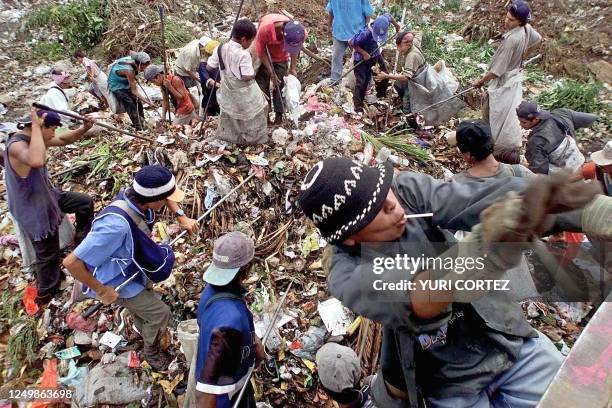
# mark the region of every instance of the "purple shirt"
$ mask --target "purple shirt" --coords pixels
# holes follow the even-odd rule
[[[368,25],[360,30],[350,41],[353,48],[358,46],[368,52],[372,58],[379,56],[380,52],[378,43],[374,40],[370,26]],[[355,51],[354,54],[354,61],[360,61],[364,59],[361,54]],[[387,18],[390,24],[392,20],[392,16],[388,13],[384,13],[383,17]]]

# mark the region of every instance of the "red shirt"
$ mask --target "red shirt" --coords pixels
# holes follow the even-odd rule
[[[169,74],[168,73],[167,78],[171,82],[172,86],[184,97],[180,100],[177,100],[169,90],[166,91],[175,106],[176,114],[182,115],[186,115],[191,113],[194,109],[194,108],[189,92],[185,86],[184,82],[180,77]]]
[[[269,14],[264,16],[260,20],[255,42],[256,42],[256,50],[259,57],[261,59],[267,58],[266,51],[266,47],[267,45],[272,61],[273,62],[285,62],[289,60],[289,53],[285,50],[284,39],[278,39],[276,35],[275,23],[280,22],[287,22],[291,20],[283,14]]]

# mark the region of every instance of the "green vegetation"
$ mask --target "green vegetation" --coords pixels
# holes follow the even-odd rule
[[[28,317],[19,318],[11,322],[11,335],[7,347],[7,355],[11,362],[13,369],[18,373],[24,360],[29,363],[33,362],[37,356],[37,350],[39,342],[39,337],[37,331],[37,323],[35,318]]]
[[[55,61],[64,57],[67,52],[63,45],[56,42],[46,41],[37,43],[34,47],[34,56],[38,59],[49,61]]]
[[[182,47],[192,40],[192,34],[188,30],[185,25],[179,23],[169,18],[165,22],[165,30],[166,48],[175,48]]]
[[[422,163],[426,163],[431,160],[430,154],[419,146],[414,144],[408,139],[404,138],[401,136],[386,136],[376,137],[365,132],[362,132],[363,141],[371,143],[375,150],[379,151],[382,147],[386,147],[398,153]]]
[[[459,12],[461,7],[461,0],[445,0],[444,3],[444,10],[454,12]]]
[[[541,107],[549,110],[560,108],[567,108],[578,111],[591,113],[598,112],[604,109],[604,105],[599,100],[598,95],[602,87],[600,84],[590,79],[587,83],[567,79],[557,86],[549,90],[542,93],[538,96],[537,101]]]
[[[63,5],[47,5],[40,9],[29,14],[26,18],[26,27],[29,29],[41,28],[51,26],[57,27],[62,34],[65,42],[65,46],[68,51],[73,51],[80,48],[91,48],[101,41],[103,33],[106,29],[110,14],[108,3],[103,0],[79,0]]]

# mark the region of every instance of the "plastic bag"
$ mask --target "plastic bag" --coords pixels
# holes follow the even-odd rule
[[[290,347],[291,353],[300,358],[305,358],[314,362],[316,353],[324,344],[324,340],[327,330],[324,328],[311,326],[305,334],[301,336],[299,340],[292,343]]]
[[[53,389],[58,387],[57,359],[53,358],[55,359],[47,360],[45,365],[41,381],[39,388],[44,389]],[[45,402],[34,402],[31,407],[34,408],[45,408],[52,404]]]
[[[284,78],[285,85],[283,89],[283,93],[285,101],[285,106],[287,110],[287,114],[293,121],[297,128],[299,120],[300,114],[300,101],[301,83],[294,75],[289,75]]]
[[[37,291],[36,287],[28,284],[25,288],[23,298],[23,303],[25,307],[27,314],[31,316],[37,313],[39,309],[38,305],[36,303]]]

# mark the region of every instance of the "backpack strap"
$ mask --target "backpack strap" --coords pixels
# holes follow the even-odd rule
[[[243,297],[229,292],[219,292],[214,295],[210,298],[207,301],[204,306],[204,310],[213,303],[219,300],[224,299],[228,299],[239,300],[243,301],[244,299]]]
[[[69,100],[66,94],[61,87],[60,87],[56,85],[55,85],[50,88],[54,89],[52,88],[57,89],[63,94],[63,95],[67,103],[69,103]]]
[[[223,44],[220,44],[217,48],[217,55],[219,63],[219,67],[221,71],[225,71],[226,67],[223,60],[221,52]]]
[[[132,220],[138,227],[142,231],[148,235],[151,235],[151,231],[145,220],[137,212],[133,210],[125,200],[116,200],[108,206],[113,206],[118,208],[122,210],[128,214]]]

